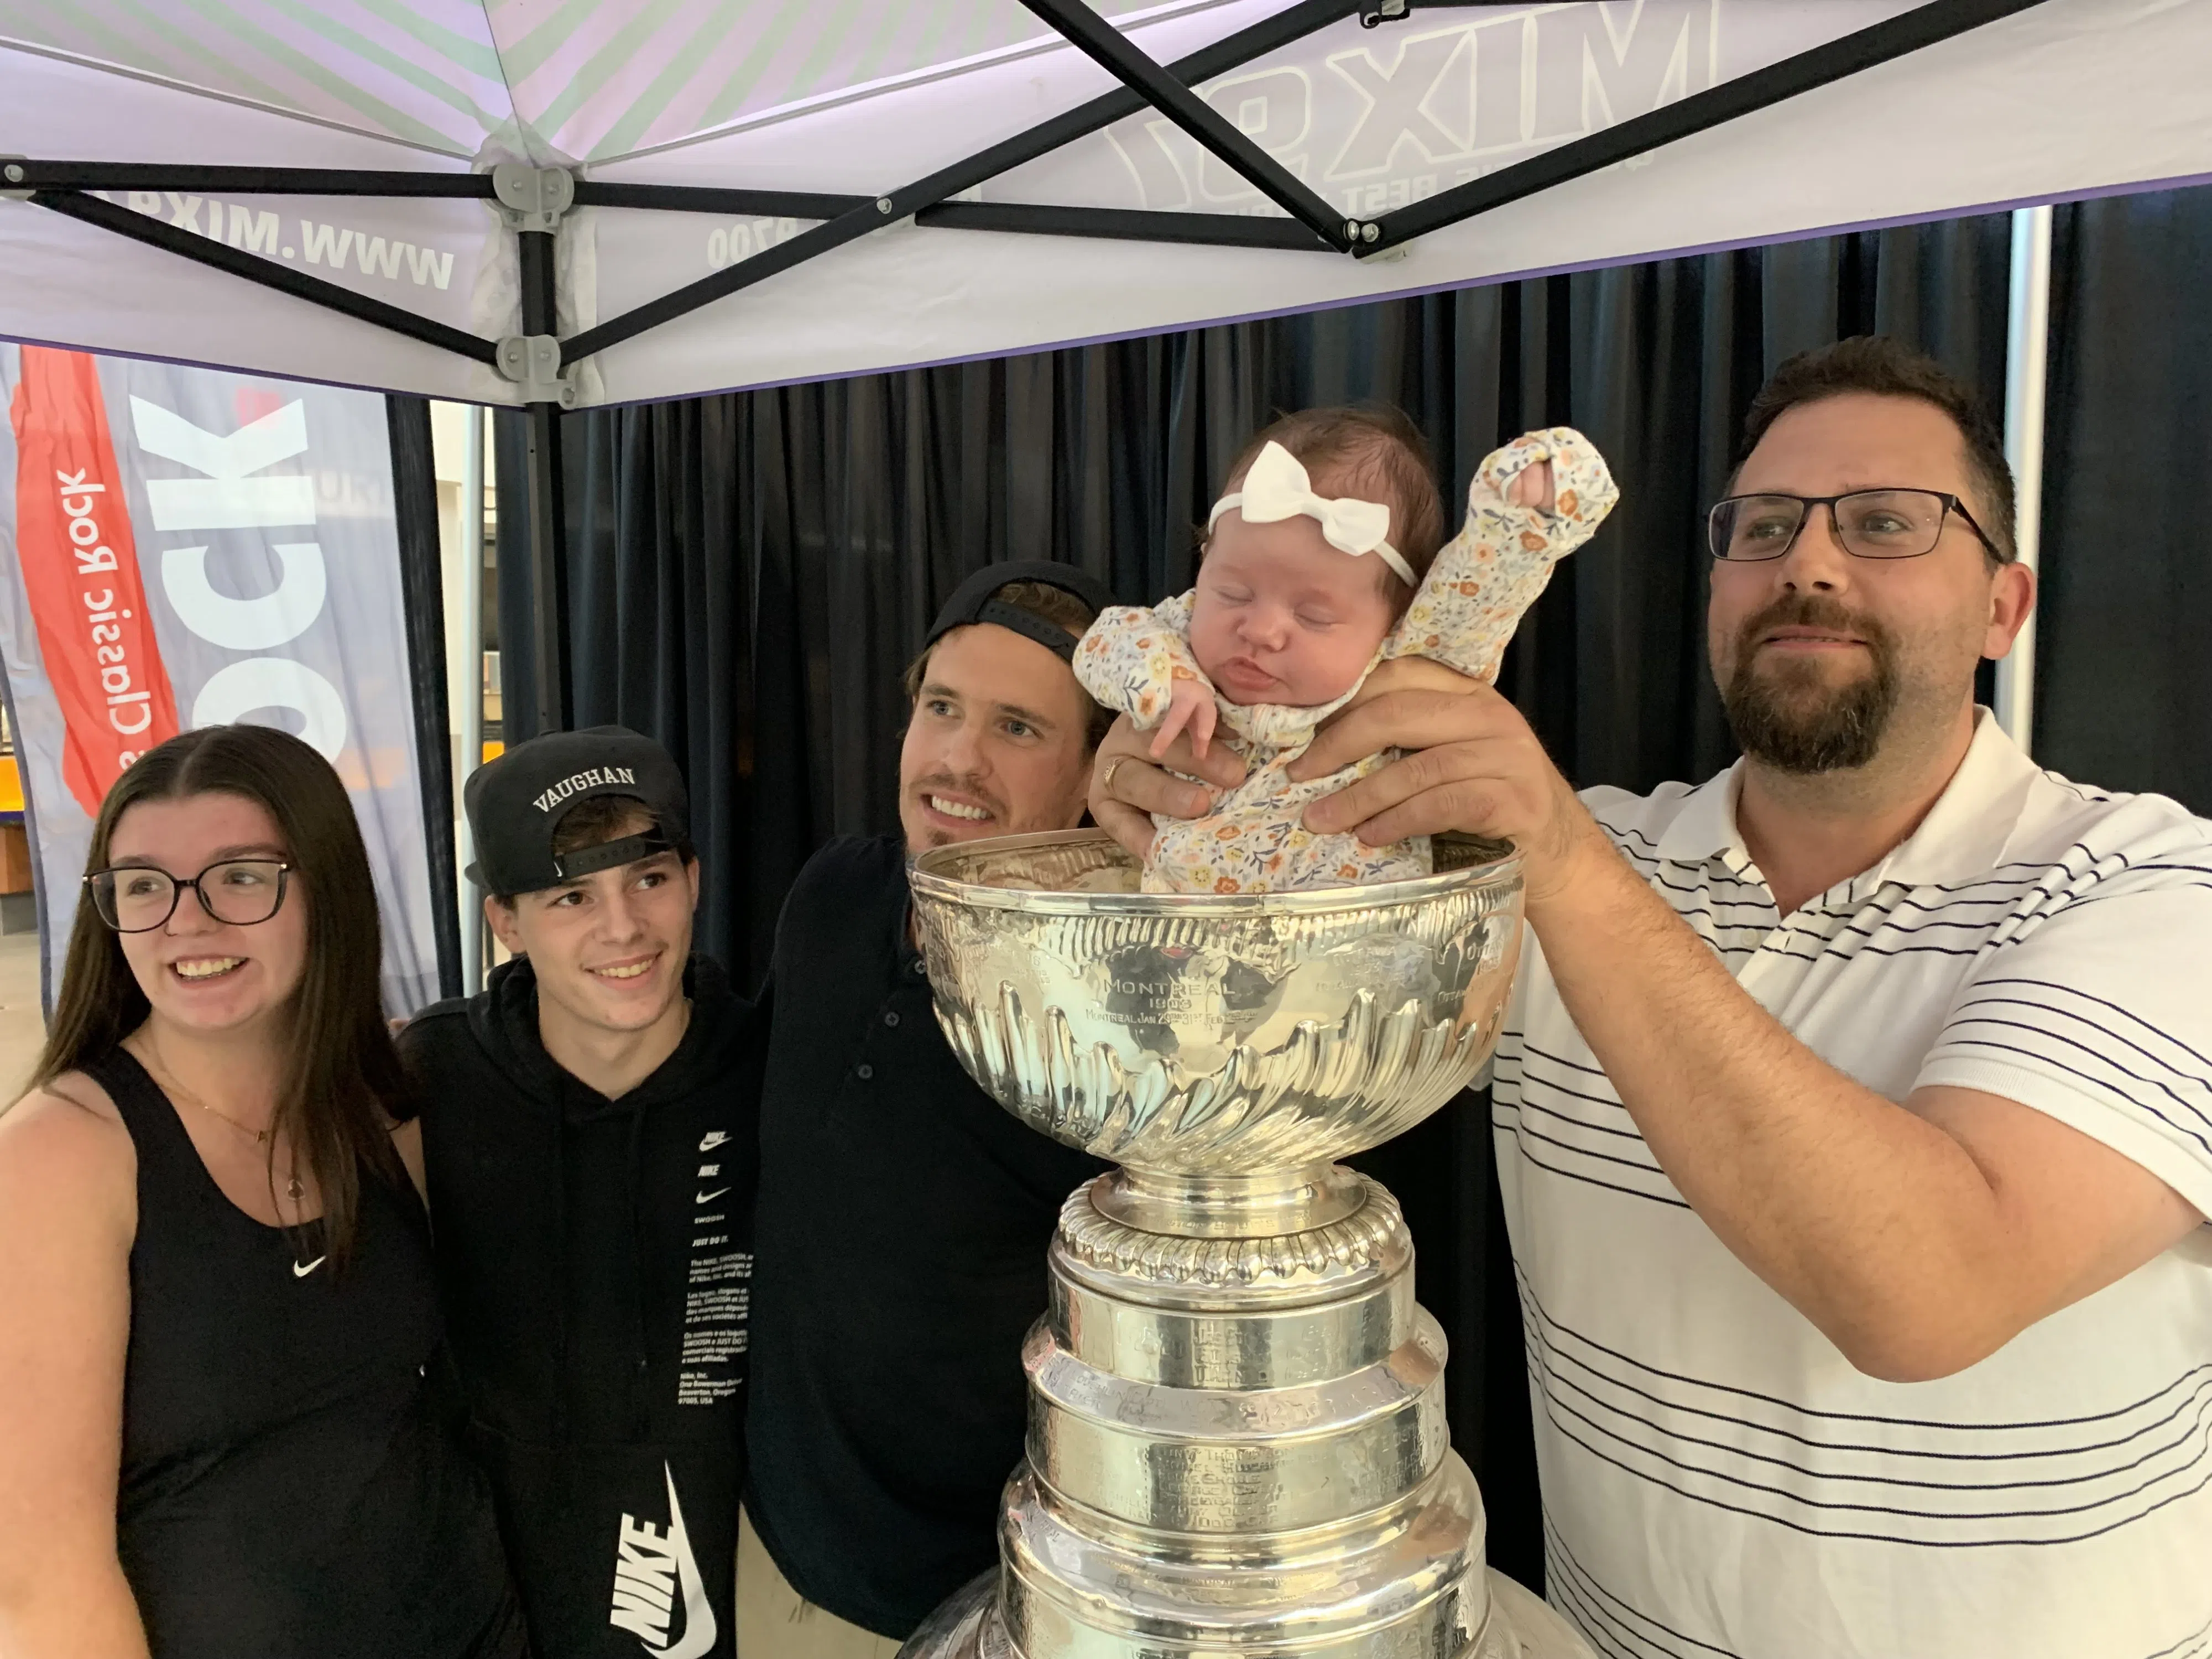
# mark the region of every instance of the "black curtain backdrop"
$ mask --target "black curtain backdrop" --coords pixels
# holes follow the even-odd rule
[[[2061,210],[2057,221],[2036,738],[2037,757],[2056,770],[2103,786],[2169,793],[2201,814],[2212,815],[2212,541],[2206,534],[2208,486],[2212,486],[2212,308],[2205,304],[2207,272],[2212,272],[2212,189],[2120,198]]]
[[[1195,538],[1233,450],[1277,410],[1369,398],[1398,403],[1430,434],[1452,501],[1487,450],[1528,427],[1571,422],[1600,444],[1622,483],[1623,501],[1601,534],[1564,566],[1510,652],[1502,681],[1573,780],[1637,788],[1707,776],[1734,757],[1704,658],[1702,510],[1721,489],[1748,399],[1783,357],[1856,332],[1888,332],[1927,350],[2003,407],[2010,223],[1996,216],[1591,272],[1061,352],[565,416],[568,545],[563,550],[574,724],[617,720],[660,738],[688,772],[706,882],[701,943],[750,981],[764,965],[782,892],[809,854],[832,834],[895,829],[901,673],[939,603],[973,569],[1006,558],[1060,558],[1106,577],[1126,600],[1150,602],[1189,585]],[[2212,586],[2194,525],[2194,482],[2212,475],[2212,323],[2191,298],[2212,246],[2212,192],[2182,192],[2061,209],[2050,422],[2039,757],[2112,787],[2159,789],[2212,811],[2212,660],[2195,642],[2212,623]],[[1472,1096],[1360,1163],[1401,1196],[1419,1245],[1419,1294],[1450,1335],[1454,1436],[1484,1485],[1496,1565],[1540,1588],[1540,1543],[1516,1296],[1497,1206],[1485,1101]],[[519,416],[500,416],[501,622],[508,741],[527,735],[531,690]]]

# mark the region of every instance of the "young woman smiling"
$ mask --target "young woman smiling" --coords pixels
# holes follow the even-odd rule
[[[31,1092],[0,1118],[0,1653],[177,1659],[367,1656],[512,1659],[524,1646],[484,1489],[449,1440],[430,1401],[441,1337],[431,1261],[398,1062],[379,1002],[380,930],[367,854],[343,784],[319,753],[278,730],[236,725],[185,732],[147,753],[110,790],[94,827],[61,991]]]

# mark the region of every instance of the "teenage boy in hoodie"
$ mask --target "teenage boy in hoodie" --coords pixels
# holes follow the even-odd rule
[[[660,746],[625,727],[605,726],[530,739],[471,775],[464,794],[489,925],[513,956],[476,998],[440,1003],[413,1020],[399,1040],[417,1081],[444,1309],[470,1414],[469,1437],[495,1485],[502,1532],[538,1659],[725,1659],[734,1654],[733,1565],[740,1490],[762,1033],[720,968],[690,950],[699,882],[682,775]]]

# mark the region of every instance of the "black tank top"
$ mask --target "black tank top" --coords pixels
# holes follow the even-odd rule
[[[317,1227],[300,1236],[255,1221],[220,1191],[167,1098],[132,1055],[120,1050],[84,1069],[108,1091],[136,1145],[138,1219],[129,1264],[131,1309],[125,1384],[118,1548],[156,1659],[519,1659],[525,1647],[483,1480],[458,1450],[433,1401],[441,1335],[428,1230],[414,1199],[364,1174],[355,1255],[342,1274],[320,1258]]]

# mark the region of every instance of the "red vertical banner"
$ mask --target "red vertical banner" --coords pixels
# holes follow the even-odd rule
[[[84,812],[94,817],[107,789],[136,757],[179,730],[173,696],[149,614],[122,477],[117,465],[94,361],[89,355],[25,345],[11,414],[17,453],[17,551],[49,684],[67,723],[63,777]]]

